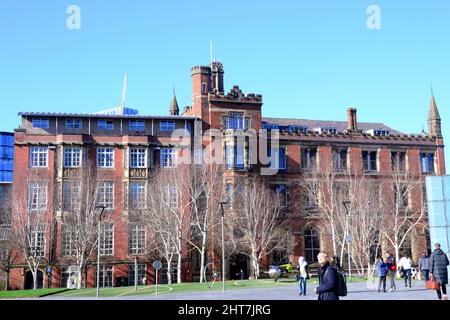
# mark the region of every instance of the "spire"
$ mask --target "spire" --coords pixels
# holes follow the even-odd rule
[[[170,115],[179,115],[179,109],[177,101],[175,92],[175,88],[173,88],[173,97],[171,102],[169,111]]]
[[[432,135],[439,137],[442,137],[441,128],[441,120],[438,109],[435,99],[433,89],[431,91],[431,95],[429,108],[428,117],[428,122],[429,134]]]

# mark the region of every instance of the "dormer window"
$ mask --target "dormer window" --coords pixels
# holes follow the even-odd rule
[[[304,126],[289,126],[288,128],[289,132],[294,133],[306,133],[308,128]]]
[[[279,126],[276,124],[263,123],[262,126],[262,128],[268,130],[279,129]]]
[[[389,130],[383,129],[369,129],[371,130],[366,130],[365,133],[370,134],[372,136],[389,136],[390,133]]]
[[[320,134],[335,134],[337,132],[337,128],[335,127],[328,126],[324,127],[319,127],[314,129],[314,131],[318,132]]]

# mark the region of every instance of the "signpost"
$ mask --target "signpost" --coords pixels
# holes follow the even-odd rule
[[[161,261],[157,260],[155,260],[152,265],[156,272],[156,297],[158,294],[158,270],[161,269],[162,265]]]
[[[347,248],[348,252],[348,258],[349,274],[349,279],[351,279],[351,268],[350,251],[351,253],[350,249],[350,245],[352,240],[352,236],[351,234],[347,234],[346,238],[345,239],[347,243],[348,249]]]

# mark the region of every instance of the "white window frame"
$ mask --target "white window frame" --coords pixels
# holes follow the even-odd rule
[[[139,147],[131,147],[130,150],[130,168],[147,168],[147,148]],[[135,163],[133,163],[134,161],[135,159]]]
[[[68,211],[77,210],[81,208],[81,181],[77,180],[78,181],[72,180],[74,181],[63,181],[63,209],[64,211]]]
[[[146,209],[147,191],[147,183],[144,181],[131,181],[130,184],[130,207],[133,209]]]
[[[75,248],[73,244],[74,242],[75,234],[75,230],[71,229],[69,225],[65,224],[63,227],[62,248],[61,250],[62,256],[74,257],[76,254]]]
[[[28,207],[29,211],[43,211],[47,210],[47,190],[48,186],[46,181],[31,181],[28,186]]]
[[[35,226],[30,230],[28,235],[30,244],[29,249],[30,254],[34,256],[44,257],[45,253],[45,247],[46,243],[45,238],[45,230],[43,226],[39,225]]]
[[[139,224],[129,224],[128,235],[128,253],[131,255],[141,255],[146,253],[146,248],[147,234],[146,230],[145,225]]]
[[[111,223],[102,222],[100,226],[100,256],[110,256],[114,255],[114,225],[115,224]]]
[[[98,206],[104,206],[106,210],[110,210],[114,209],[114,202],[115,194],[114,196],[115,187],[114,182],[110,181],[100,181],[98,187],[98,198],[97,202]]]
[[[168,207],[172,209],[176,209],[178,206],[178,191],[176,187],[174,186],[170,186],[169,184],[167,191],[167,203]]]
[[[97,167],[102,168],[114,168],[114,162],[115,154],[114,156],[115,151],[113,147],[101,147],[97,148]],[[109,162],[110,160],[110,166],[109,164],[108,166]]]
[[[66,119],[66,129],[82,129],[83,127],[82,123],[82,119],[78,118],[68,118],[70,119]]]
[[[43,147],[34,146],[30,147],[30,167],[35,168],[47,168],[48,166],[48,147]]]
[[[82,148],[80,147],[64,147],[63,150],[64,159],[63,160],[63,164],[64,168],[77,168],[81,167],[82,159]]]
[[[176,148],[161,148],[160,151],[160,166],[163,168],[175,168],[176,166],[177,157]]]

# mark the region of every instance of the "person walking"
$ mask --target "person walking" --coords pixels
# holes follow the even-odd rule
[[[400,259],[399,263],[399,267],[402,269],[405,285],[405,287],[407,287],[409,282],[409,286],[410,288],[412,287],[411,282],[412,261],[412,260],[408,254],[406,254]]]
[[[395,276],[397,271],[396,260],[395,258],[390,251],[387,251],[386,254],[386,264],[387,264],[389,269],[390,283],[390,287],[389,292],[396,290]]]
[[[424,279],[425,283],[429,280],[429,270],[430,258],[427,252],[428,251],[424,251],[419,259],[419,263],[418,268],[419,266],[419,272],[423,274]]]
[[[318,295],[318,300],[339,300],[336,290],[336,283],[337,285],[336,276],[336,272],[334,268],[330,264],[327,253],[321,251],[317,256],[320,267],[318,268],[319,286],[315,288],[315,291]]]
[[[384,261],[382,257],[379,257],[376,264],[376,268],[379,279],[378,288],[378,292],[380,292],[381,286],[382,283],[383,285],[383,292],[386,292],[386,277],[389,271],[389,267],[388,266]]]
[[[298,266],[299,272],[298,276],[299,286],[299,295],[306,295],[306,284],[308,277],[309,279],[308,268],[308,264],[302,255],[301,257],[300,255],[298,262]]]
[[[435,249],[432,253],[430,257],[429,272],[430,270],[430,278],[434,278],[441,285],[437,292],[438,299],[443,300],[448,300],[447,292],[446,290],[446,286],[448,283],[448,274],[447,267],[449,264],[449,260],[446,254],[442,251],[439,243],[435,243]]]

